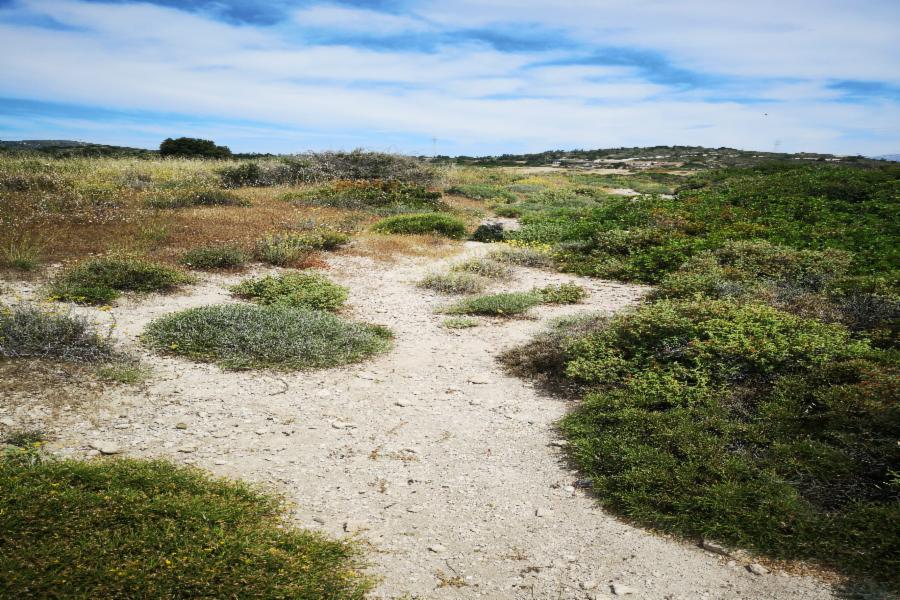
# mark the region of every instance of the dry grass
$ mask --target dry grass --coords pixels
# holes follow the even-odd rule
[[[458,243],[439,236],[431,235],[401,235],[391,236],[368,234],[361,234],[355,238],[355,243],[342,252],[354,256],[362,256],[381,261],[391,262],[399,256],[406,256],[425,257],[438,259],[452,256],[461,252],[462,246]]]

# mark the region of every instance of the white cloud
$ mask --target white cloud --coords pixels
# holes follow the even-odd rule
[[[842,7],[822,6],[802,24],[799,9],[764,3],[742,10],[740,24],[722,5],[689,0],[683,3],[574,1],[555,8],[534,1],[468,0],[423,4],[421,19],[325,5],[297,11],[291,17],[305,26],[352,33],[371,29],[387,35],[444,26],[477,28],[514,18],[566,30],[586,44],[624,46],[660,52],[682,68],[692,67],[735,78],[719,90],[673,89],[651,81],[635,66],[530,65],[564,57],[566,51],[505,53],[478,43],[460,43],[433,53],[306,44],[291,30],[230,25],[193,14],[147,4],[97,4],[66,0],[27,0],[26,7],[80,29],[63,31],[0,24],[0,36],[9,50],[0,54],[0,95],[88,105],[266,123],[272,126],[222,126],[216,140],[245,140],[243,150],[267,150],[266,138],[295,143],[294,149],[332,146],[339,140],[358,140],[372,146],[434,136],[443,140],[439,151],[473,153],[665,143],[719,145],[771,149],[778,140],[784,150],[886,153],[900,136],[900,106],[885,101],[874,115],[873,107],[831,102],[838,95],[825,84],[835,78],[898,80],[898,67],[885,54],[895,42],[886,37],[891,11],[870,22],[858,15],[847,19],[842,36],[837,33]],[[741,96],[773,99],[773,103],[755,104],[720,101]],[[165,122],[155,127],[140,125],[146,135],[163,134]],[[431,151],[426,145],[399,150]],[[314,132],[332,132],[335,138],[322,137]]]

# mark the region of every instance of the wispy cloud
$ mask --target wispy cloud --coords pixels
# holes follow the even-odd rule
[[[574,0],[559,8],[536,0],[459,0],[356,2],[214,0],[131,2],[120,0],[0,0],[0,35],[7,51],[0,53],[0,137],[73,137],[151,146],[167,135],[202,134],[242,150],[295,150],[356,145],[428,153],[435,135],[440,153],[475,153],[663,143],[723,145],[769,149],[778,141],[783,149],[878,153],[896,150],[900,134],[900,67],[895,62],[900,11],[893,1],[862,0],[851,7],[806,0],[787,5],[765,0],[750,6],[689,0],[677,4]]]

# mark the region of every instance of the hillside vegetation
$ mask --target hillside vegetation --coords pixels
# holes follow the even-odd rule
[[[590,477],[599,502],[638,522],[684,535],[706,537],[780,558],[811,559],[855,577],[876,579],[900,590],[900,446],[898,360],[900,168],[893,166],[868,170],[829,166],[777,167],[714,171],[686,180],[675,196],[605,197],[573,187],[544,203],[522,198],[524,228],[508,235],[520,245],[550,255],[556,268],[609,278],[658,284],[647,303],[634,312],[613,317],[597,316],[568,321],[503,358],[508,367],[519,374],[537,376],[559,388],[576,389],[583,400],[561,424],[573,462]]]

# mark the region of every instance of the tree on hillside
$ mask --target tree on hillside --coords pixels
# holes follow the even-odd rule
[[[227,146],[218,146],[213,141],[195,138],[181,137],[176,139],[168,138],[161,143],[159,151],[161,156],[220,158],[229,158],[232,154],[230,150]]]

